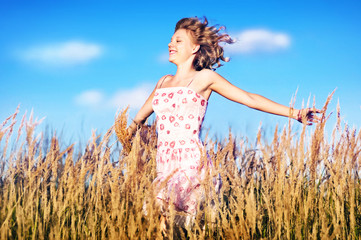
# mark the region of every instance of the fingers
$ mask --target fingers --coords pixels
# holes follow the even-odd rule
[[[323,118],[316,115],[310,115],[307,120],[307,121],[315,123],[319,123],[322,119]]]
[[[323,113],[323,111],[319,109],[313,108],[307,108],[308,111],[315,113]]]
[[[323,118],[321,117],[320,117],[316,115],[317,116],[313,116],[313,119],[319,121]]]
[[[301,109],[300,114],[298,121],[307,125],[311,125],[314,123],[319,123],[322,119],[322,117],[317,115],[318,114],[323,113],[323,111],[319,109],[311,108],[304,108],[306,109]]]
[[[299,122],[307,125],[311,125],[314,123],[319,123],[322,121],[323,117],[318,114],[324,114],[324,111],[319,109],[313,108],[303,108],[305,109],[301,109],[298,114],[297,119]]]
[[[319,123],[320,121],[321,120],[310,119],[312,120],[307,120],[306,123],[306,125],[310,125],[308,126],[313,125],[313,123]]]

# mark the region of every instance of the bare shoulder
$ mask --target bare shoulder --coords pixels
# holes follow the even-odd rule
[[[209,69],[203,69],[199,72],[199,76],[205,77],[213,75],[215,72]]]
[[[158,88],[166,81],[173,77],[171,74],[167,74],[163,76],[158,80],[158,81],[156,85],[156,88]]]
[[[220,75],[214,71],[209,69],[202,69],[199,73],[199,78],[203,80],[201,81],[207,83],[207,85],[210,85],[214,83],[216,80],[222,76]]]

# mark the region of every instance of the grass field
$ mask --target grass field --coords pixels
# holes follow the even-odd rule
[[[257,137],[257,144],[253,145],[243,138],[236,138],[230,134],[228,138],[220,141],[205,140],[209,155],[214,163],[214,175],[220,174],[224,183],[218,198],[211,198],[213,189],[205,187],[207,197],[192,224],[188,225],[175,224],[175,219],[183,216],[171,208],[168,217],[168,237],[176,239],[361,239],[361,156],[361,131],[342,124],[338,113],[338,121],[331,136],[325,138],[324,129],[327,117],[310,132],[305,125],[300,131],[294,131],[291,124],[275,129],[273,141],[266,141],[260,131]],[[125,131],[127,123],[126,111],[119,115],[116,126],[116,133],[113,128],[100,137],[95,134],[84,147],[74,145],[64,146],[58,136],[48,136],[43,132],[35,134],[38,122],[24,115],[16,129],[17,111],[0,125],[0,239],[163,239],[159,228],[160,212],[154,200],[152,181],[155,177],[156,134],[154,124],[137,132],[132,143],[127,142]],[[202,186],[209,186],[213,176],[207,176]],[[116,135],[122,140],[124,147],[116,140]]]

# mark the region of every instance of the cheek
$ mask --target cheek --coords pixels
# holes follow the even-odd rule
[[[183,49],[184,52],[188,54],[188,53],[191,54],[192,52],[192,46],[188,45],[184,45],[182,49]]]

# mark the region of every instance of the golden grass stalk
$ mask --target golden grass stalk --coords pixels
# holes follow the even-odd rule
[[[276,127],[271,142],[263,138],[261,127],[257,136],[257,143],[254,147],[248,140],[231,135],[223,140],[206,140],[207,151],[201,151],[213,161],[213,168],[202,183],[206,195],[193,222],[188,225],[180,224],[179,219],[187,214],[175,211],[171,206],[168,216],[168,239],[361,239],[361,182],[360,178],[361,158],[361,132],[342,123],[338,106],[337,123],[329,140],[324,133],[328,116],[324,115],[322,122],[309,132],[304,126],[299,132],[293,130],[293,126]],[[151,183],[156,176],[155,168],[156,144],[155,125],[138,130],[130,143],[127,133],[127,108],[117,116],[114,128],[110,128],[103,136],[94,134],[85,147],[77,152],[74,145],[62,147],[61,139],[53,135],[49,142],[43,134],[33,136],[38,122],[24,116],[15,140],[11,142],[16,115],[12,115],[1,125],[0,156],[0,239],[162,239],[160,224],[161,211],[155,200],[155,185]],[[223,185],[218,195],[211,183],[220,174]],[[6,146],[10,143],[14,145],[9,153]],[[121,141],[122,147],[118,146],[116,138]]]
[[[123,149],[126,153],[130,152],[131,148],[131,137],[128,131],[127,126],[127,122],[128,116],[127,111],[128,113],[129,106],[124,110],[120,111],[120,113],[116,115],[114,127],[115,131],[118,141],[122,144],[123,148]]]

